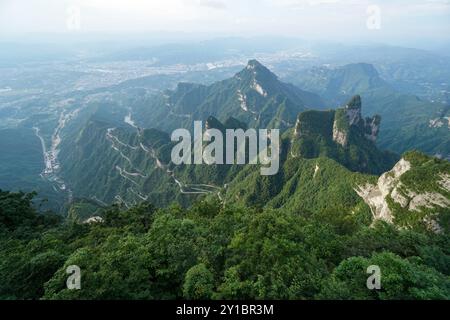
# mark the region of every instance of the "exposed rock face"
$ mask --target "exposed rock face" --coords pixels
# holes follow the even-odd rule
[[[410,199],[408,206],[408,209],[412,211],[420,211],[420,208],[424,207],[427,208],[432,208],[436,206],[445,207],[450,206],[450,201],[446,197],[439,193],[433,193],[427,192],[419,194],[412,192],[408,192],[408,196]]]
[[[314,172],[313,178],[315,178],[320,169],[320,168],[318,164],[316,164]]]
[[[356,95],[349,101],[345,107],[346,115],[348,119],[350,127],[352,125],[358,125],[362,119],[361,114],[362,105],[361,103],[361,99],[359,95]]]
[[[450,131],[450,117],[441,117],[443,118],[438,118],[429,120],[429,127],[432,128],[439,128],[443,127],[447,122],[448,128]]]
[[[262,96],[265,97],[267,97],[267,93],[262,87],[256,80],[255,78],[252,85],[252,88]]]
[[[377,138],[379,131],[381,119],[380,116],[376,115],[374,117],[370,118],[366,118],[365,123],[366,132],[365,137],[369,140],[375,142]]]
[[[246,96],[242,94],[240,90],[238,90],[237,96],[238,94],[238,99],[241,105],[241,109],[247,112],[248,110],[248,109],[246,101]]]
[[[345,147],[346,145],[347,147],[348,140],[348,136],[349,132],[343,130],[338,127],[337,121],[334,121],[333,128],[333,141]]]
[[[429,127],[432,128],[439,128],[443,126],[444,124],[441,118],[436,118],[438,119],[433,119],[429,121]]]
[[[350,131],[349,128],[353,126],[359,127],[364,132],[364,136],[369,140],[375,142],[378,135],[381,118],[377,115],[371,118],[362,119],[361,109],[362,109],[360,96],[356,95],[349,101],[345,107],[337,112],[333,126],[333,140],[337,143],[345,147],[348,143]]]
[[[295,138],[299,138],[301,135],[300,136],[301,129],[300,131],[301,123],[301,122],[299,118],[297,118],[294,128],[294,136]]]
[[[351,100],[347,103],[346,108],[349,109],[361,109],[361,97],[358,95],[356,95],[351,98]]]
[[[386,200],[386,196],[390,195],[397,202],[404,204],[405,200],[398,191],[399,183],[400,185],[399,177],[410,169],[412,164],[402,158],[394,167],[391,171],[383,174],[378,180],[377,186],[369,184],[362,186],[355,190],[364,200],[369,206],[375,219],[380,219],[392,223],[393,219],[392,213]]]
[[[85,224],[102,223],[104,222],[103,218],[99,216],[94,216],[89,218],[82,222]]]
[[[401,176],[411,169],[411,163],[402,158],[394,167],[391,171],[387,172],[380,176],[376,185],[368,184],[359,187],[355,189],[357,193],[369,206],[375,219],[379,219],[391,223],[393,222],[393,213],[387,201],[388,196],[396,203],[406,210],[413,212],[420,212],[426,208],[432,209],[435,208],[448,208],[450,205],[450,199],[443,194],[438,192],[428,192],[430,191],[419,192],[413,191],[403,184],[400,179]],[[433,217],[427,216],[424,221],[430,230],[437,232],[442,230],[437,222]],[[446,174],[442,174],[439,183],[445,190],[450,191],[450,175]]]
[[[399,158],[397,155],[384,151],[380,151],[374,143],[366,137],[366,134],[376,136],[377,132],[375,127],[372,132],[365,131],[359,124],[350,127],[345,108],[340,108],[336,110],[308,110],[300,113],[298,116],[292,131],[290,142],[291,150],[290,155],[293,157],[314,158],[326,155],[334,159],[353,171],[365,172],[379,175],[391,169]],[[360,110],[353,108],[352,113],[359,122],[365,122],[360,117]]]
[[[443,173],[445,174],[440,175],[441,179],[439,182],[439,183],[441,186],[443,188],[449,192],[450,192],[450,174]]]

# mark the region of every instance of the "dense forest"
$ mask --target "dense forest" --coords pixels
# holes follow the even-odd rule
[[[129,209],[112,206],[101,209],[102,222],[83,223],[48,212],[40,213],[32,199],[37,195],[0,191],[0,299],[255,299],[450,299],[450,239],[446,233],[435,233],[402,229],[381,221],[372,222],[370,216],[360,213],[351,215],[331,210],[316,212],[250,207],[206,199],[186,208],[174,205],[161,209],[146,202]],[[81,290],[70,290],[66,288],[67,268],[72,264],[81,268]],[[380,266],[381,273],[381,290],[369,290],[366,285],[368,276],[367,268],[372,265]]]

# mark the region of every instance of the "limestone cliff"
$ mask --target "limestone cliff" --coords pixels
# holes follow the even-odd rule
[[[370,207],[374,218],[397,224],[403,227],[422,225],[435,232],[441,232],[448,229],[448,225],[444,225],[450,210],[450,163],[444,160],[434,159],[415,152],[407,153],[391,170],[381,175],[376,185],[367,184],[354,189],[358,194]],[[422,176],[423,180],[418,180],[416,176]]]
[[[351,126],[357,127],[364,132],[364,136],[369,140],[375,142],[378,134],[381,118],[377,115],[371,118],[363,118],[361,112],[362,107],[361,103],[361,99],[359,95],[356,95],[348,102],[344,108],[336,110],[333,126],[333,141],[345,147],[348,145]]]
[[[331,157],[351,170],[356,171],[380,174],[391,168],[398,161],[399,156],[378,150],[374,142],[377,138],[380,121],[381,120],[379,116],[364,119],[361,114],[361,98],[358,96],[354,96],[345,107],[326,111],[311,110],[300,113],[295,124],[291,138],[291,148],[290,155],[294,157],[313,158],[321,156]]]

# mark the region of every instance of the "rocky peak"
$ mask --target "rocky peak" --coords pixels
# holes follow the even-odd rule
[[[277,81],[278,77],[258,61],[256,60],[250,60],[245,68],[234,76],[239,79],[248,81],[265,83],[271,81]]]
[[[300,113],[291,132],[289,153],[292,158],[315,158],[325,155],[334,159],[353,171],[365,172],[379,174],[388,170],[392,167],[399,157],[391,153],[379,150],[376,145],[364,136],[365,133],[360,126],[350,126],[344,107],[336,110],[308,110]]]
[[[349,125],[355,125],[359,124],[362,118],[361,113],[362,106],[361,101],[361,99],[359,95],[357,95],[351,98],[351,99],[344,108],[345,109],[346,115],[349,120]]]
[[[350,101],[346,104],[345,108],[348,109],[357,109],[361,110],[362,106],[361,99],[360,95],[356,95],[352,97]]]
[[[249,60],[245,69],[245,70],[249,70],[254,71],[257,73],[267,73],[273,75],[275,78],[276,76],[271,71],[258,61],[255,59],[251,60]]]
[[[379,127],[381,120],[380,116],[377,115],[371,118],[363,119],[361,112],[362,108],[361,98],[359,95],[355,95],[343,108],[336,110],[335,119],[333,127],[333,140],[343,146],[347,146],[350,132],[350,127],[357,127],[368,140],[375,142],[379,131]]]

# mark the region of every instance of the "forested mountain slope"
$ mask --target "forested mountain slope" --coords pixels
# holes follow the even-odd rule
[[[306,111],[298,115],[295,125],[286,131],[281,142],[280,165],[283,171],[272,177],[260,177],[260,165],[174,165],[171,160],[171,151],[176,143],[170,141],[169,134],[158,129],[143,129],[118,121],[108,122],[104,111],[93,115],[79,133],[74,144],[64,148],[61,153],[62,175],[65,181],[71,181],[70,186],[75,196],[97,201],[101,205],[118,202],[128,207],[143,201],[149,201],[157,205],[164,206],[174,201],[185,206],[203,195],[211,195],[220,199],[228,196],[228,188],[236,184],[241,178],[256,175],[258,179],[266,179],[277,182],[281,186],[288,181],[280,177],[284,170],[295,172],[291,167],[295,162],[291,158],[297,159],[300,165],[304,159],[314,159],[320,157],[336,160],[336,166],[363,173],[376,174],[389,170],[397,159],[397,155],[379,150],[374,143],[378,135],[379,118],[362,118],[360,97],[356,96],[341,109],[327,111]],[[248,129],[246,124],[232,117],[222,123],[216,117],[208,116],[203,129],[216,128],[225,133],[225,129]],[[261,201],[266,203],[278,194],[279,190],[268,194],[260,193]],[[333,189],[327,189],[335,177],[327,177],[327,181],[320,186],[325,189],[320,191],[331,193]],[[305,173],[301,170],[296,174],[300,176]],[[248,192],[257,190],[249,187]]]

